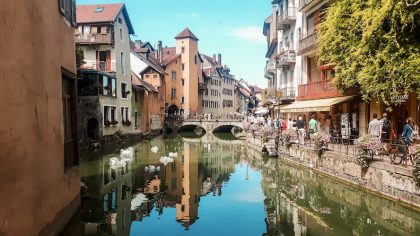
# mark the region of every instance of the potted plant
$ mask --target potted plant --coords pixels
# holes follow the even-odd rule
[[[112,120],[111,123],[111,125],[116,126],[118,123],[118,121],[114,120]]]
[[[111,123],[109,120],[105,120],[104,122],[104,126],[107,127],[108,127],[112,124]]]

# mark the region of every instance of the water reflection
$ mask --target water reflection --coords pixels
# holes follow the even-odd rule
[[[158,138],[146,143],[140,143],[134,146],[135,153],[133,160],[117,168],[110,167],[110,160],[119,153],[85,157],[81,167],[82,180],[88,187],[82,198],[81,219],[81,229],[84,235],[224,235],[386,235],[419,235],[419,213],[392,202],[365,192],[327,177],[285,164],[282,160],[265,158],[249,149],[238,140],[225,140],[212,135],[206,135],[198,139],[185,136],[171,136],[165,139]],[[170,163],[165,166],[158,159],[170,152],[175,152],[179,155]],[[156,154],[150,150],[155,146],[160,150]]]

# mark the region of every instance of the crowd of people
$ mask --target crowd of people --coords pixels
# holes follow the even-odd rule
[[[379,119],[378,114],[374,112],[373,116],[373,120],[369,124],[368,133],[372,136],[381,139],[381,142],[386,143],[397,141],[399,140],[405,144],[408,145],[419,140],[419,136],[418,127],[415,123],[412,117],[407,118],[406,123],[404,127],[403,132],[400,139],[398,136],[400,135],[396,132],[396,128],[388,117],[387,113],[383,114],[381,119]]]

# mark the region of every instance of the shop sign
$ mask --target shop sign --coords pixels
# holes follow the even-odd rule
[[[403,95],[400,95],[393,99],[392,102],[393,103],[403,103],[407,102],[408,98],[409,100],[409,95],[407,94]]]

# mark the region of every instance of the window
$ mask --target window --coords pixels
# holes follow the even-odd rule
[[[59,2],[59,8],[60,12],[69,23],[73,26],[77,26],[76,17],[76,0],[58,0]],[[98,10],[100,10],[100,8],[95,9]]]
[[[97,7],[95,10],[96,13],[103,12],[104,8],[102,7]]]
[[[172,80],[174,80],[174,82],[177,78],[176,79],[177,75],[176,77],[176,71],[172,71]]]
[[[185,47],[181,47],[181,53],[184,54],[185,52]]]
[[[121,107],[121,122],[127,121],[129,120],[128,117],[128,107]]]
[[[122,23],[122,18],[120,17],[119,16],[118,21],[121,25]]]
[[[121,83],[121,92],[122,98],[127,98],[127,84],[122,82]]]
[[[182,78],[182,84],[184,87],[185,82],[184,78],[183,80]]]
[[[194,59],[194,63],[197,64],[197,55],[195,55]]]
[[[159,77],[157,75],[153,75],[153,79],[157,79]]]
[[[122,42],[123,38],[123,29],[121,28],[119,29],[120,35],[120,39]]]
[[[184,104],[184,96],[182,96],[181,99],[181,103]]]
[[[121,71],[124,76],[125,73],[125,63],[124,52],[121,52]]]
[[[176,89],[171,89],[171,99],[176,99]]]
[[[64,130],[64,169],[65,171],[74,166],[77,166],[79,157],[78,150],[77,125],[77,100],[75,88],[75,79],[62,75],[62,106]]]
[[[183,72],[185,68],[185,64],[183,63],[182,63],[182,70]]]
[[[102,84],[102,87],[99,89],[103,90],[99,93],[106,96],[108,96],[116,97],[116,80],[114,77],[110,77],[103,75],[102,76],[102,80],[100,80],[100,84]]]
[[[134,98],[135,102],[138,102],[138,93],[136,92],[134,92]]]

